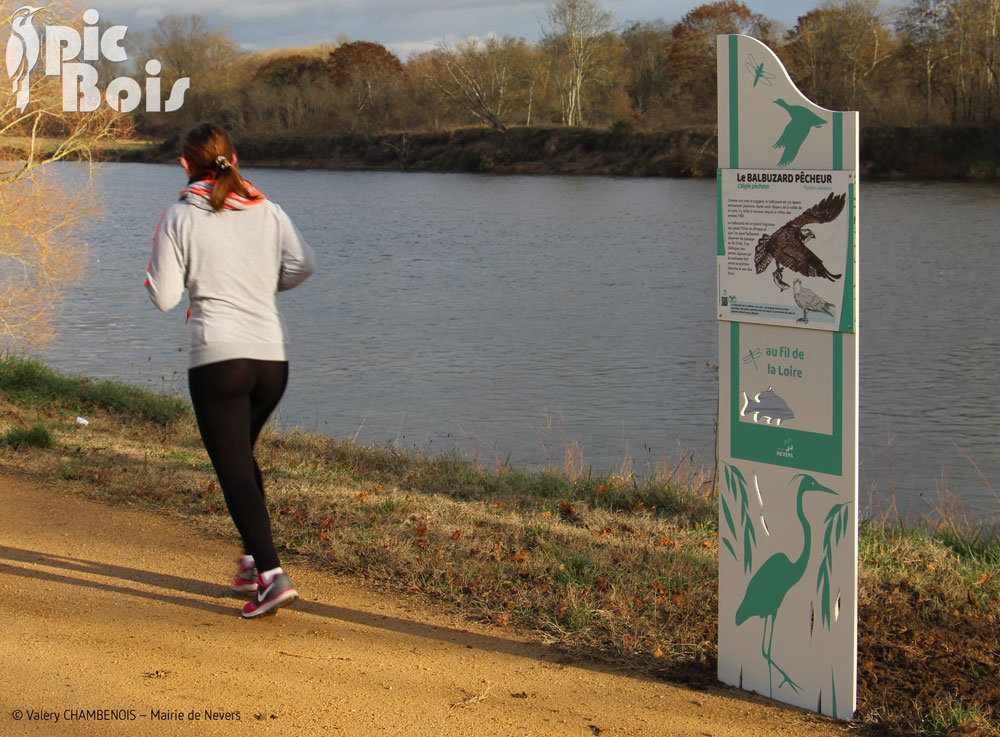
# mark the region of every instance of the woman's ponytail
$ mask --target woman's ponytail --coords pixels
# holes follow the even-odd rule
[[[182,154],[187,161],[191,172],[190,182],[211,176],[215,181],[209,202],[215,211],[221,211],[228,196],[234,192],[247,199],[257,199],[247,189],[235,161],[235,157],[231,141],[227,133],[220,127],[211,123],[202,123],[191,129],[185,136],[182,142]]]

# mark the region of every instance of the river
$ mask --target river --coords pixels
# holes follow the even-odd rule
[[[276,423],[433,453],[455,449],[470,459],[530,466],[561,465],[570,447],[596,472],[629,467],[642,474],[686,458],[709,467],[713,463],[717,346],[715,307],[715,181],[705,180],[266,170],[243,173],[287,210],[317,253],[319,272],[301,287],[280,296],[291,337],[291,380]],[[861,511],[875,515],[889,510],[908,519],[935,513],[946,490],[972,519],[1000,520],[997,399],[1000,338],[993,322],[1000,306],[993,261],[1000,252],[1000,187],[992,183],[861,183]],[[41,356],[59,369],[181,393],[186,392],[186,330],[183,306],[163,315],[151,305],[141,285],[155,220],[185,182],[179,165],[106,164],[98,177],[104,216],[89,225],[90,267],[66,295],[57,326],[60,337]],[[65,164],[66,177],[79,177],[79,166]]]

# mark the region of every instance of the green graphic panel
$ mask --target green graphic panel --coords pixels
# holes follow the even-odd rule
[[[843,452],[843,336],[840,332],[830,333],[832,344],[832,385],[829,389],[832,400],[832,435],[765,425],[756,425],[739,421],[739,400],[741,396],[740,323],[734,322],[730,324],[731,333],[730,400],[731,453],[733,457],[791,468],[842,476]]]

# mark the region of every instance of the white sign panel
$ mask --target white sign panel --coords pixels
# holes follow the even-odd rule
[[[851,719],[856,706],[857,627],[858,213],[858,113],[824,110],[799,93],[771,49],[753,38],[733,35],[719,37],[718,79],[719,143],[717,266],[719,337],[719,610],[718,673],[720,681],[841,719]]]
[[[727,169],[719,172],[721,194],[719,201],[722,229],[718,260],[719,319],[835,330],[853,330],[854,308],[853,260],[854,172],[839,171],[788,171],[753,169]]]

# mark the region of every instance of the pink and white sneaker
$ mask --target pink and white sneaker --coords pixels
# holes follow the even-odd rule
[[[245,566],[242,558],[237,560],[237,572],[231,583],[231,590],[238,593],[249,593],[257,590],[257,568],[252,564]]]
[[[275,575],[270,584],[265,585],[262,578],[258,575],[256,583],[256,590],[251,600],[242,608],[242,618],[251,618],[274,612],[280,607],[288,605],[297,599],[298,595],[287,574],[282,572]]]

